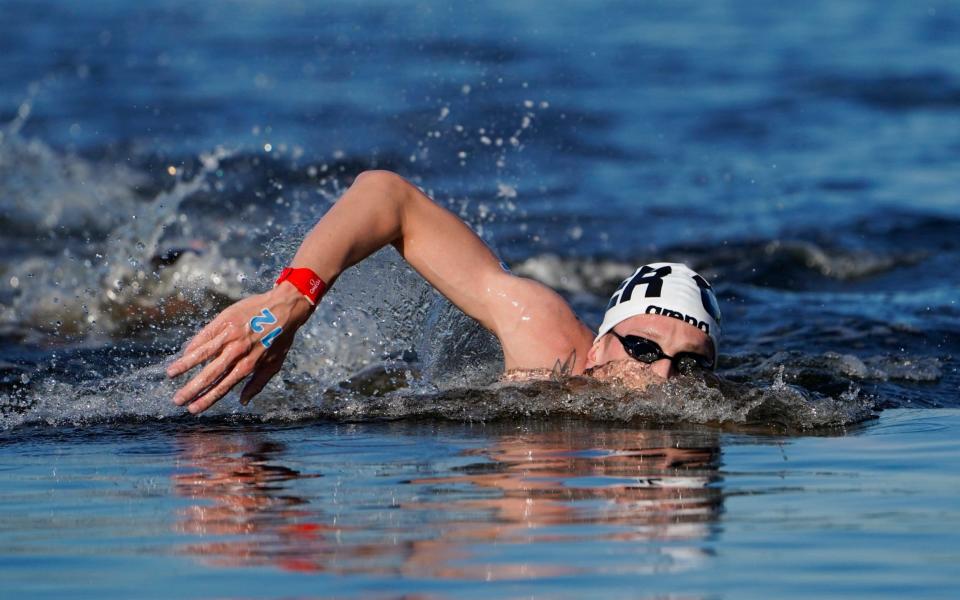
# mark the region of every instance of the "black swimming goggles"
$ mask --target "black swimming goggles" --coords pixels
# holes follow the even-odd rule
[[[671,356],[665,354],[660,346],[655,342],[646,338],[634,335],[622,336],[610,329],[611,334],[619,340],[627,354],[638,361],[646,364],[650,364],[663,359],[669,359],[680,374],[688,375],[699,370],[715,370],[715,361],[707,356],[691,352],[681,352]]]

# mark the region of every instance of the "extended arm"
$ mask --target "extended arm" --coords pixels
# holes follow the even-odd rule
[[[369,171],[360,174],[352,186],[307,235],[292,261],[291,267],[309,267],[330,284],[347,268],[359,262],[387,244],[393,244],[408,263],[435,288],[463,311],[492,331],[495,327],[489,304],[481,288],[503,272],[495,255],[463,222],[447,210],[439,206],[398,175],[387,171]]]
[[[498,260],[488,247],[456,216],[431,201],[414,186],[389,171],[371,171],[359,175],[353,185],[305,237],[290,266],[311,268],[331,286],[341,273],[387,244],[393,244],[410,265],[449,300],[496,335],[503,344],[507,368],[548,368],[591,335],[576,318],[567,304],[551,289],[530,280],[513,276],[501,269]],[[188,404],[191,413],[203,412],[250,373],[254,374],[240,396],[244,403],[261,390],[281,366],[297,329],[308,319],[312,308],[291,284],[284,283],[269,292],[241,300],[224,311],[189,343],[182,356],[168,367],[168,375],[174,377],[209,359],[207,366],[175,394],[174,401],[180,405]],[[284,330],[268,349],[262,347],[247,325],[250,319],[264,309],[270,310]]]

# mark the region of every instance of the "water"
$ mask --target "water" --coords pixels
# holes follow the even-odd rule
[[[125,568],[129,577],[78,594],[129,596],[135,582],[162,577],[158,559],[193,574],[183,595],[315,595],[321,585],[332,595],[570,595],[587,588],[631,596],[639,573],[649,595],[782,596],[785,580],[827,586],[794,594],[947,596],[954,510],[943,490],[953,482],[960,382],[960,282],[960,9],[956,3],[807,2],[802,10],[740,0],[706,3],[362,3],[72,3],[0,0],[0,383],[0,570],[34,595],[61,595],[79,579]],[[307,230],[361,169],[398,170],[468,222],[515,271],[558,288],[588,324],[598,325],[609,292],[636,264],[657,260],[686,261],[715,283],[726,319],[718,380],[680,380],[644,396],[582,380],[519,385],[497,380],[501,357],[493,339],[423,284],[390,249],[343,276],[300,336],[283,373],[245,410],[230,396],[202,419],[186,418],[168,401],[177,386],[162,377],[164,365],[189,335],[231,301],[266,287]],[[707,471],[703,512],[666,514],[697,533],[673,555],[646,515],[598,506],[650,500],[617,478],[609,489],[593,476],[624,449],[676,446],[675,441],[709,457],[668,476]],[[503,513],[511,493],[487,480],[514,481],[509,467],[458,469],[511,452],[513,430],[528,433],[556,454],[584,452],[584,465],[562,464],[542,492],[559,500],[557,522],[535,520],[543,535],[515,539],[519,521]],[[191,523],[182,510],[217,513],[233,500],[252,511],[226,519],[250,530]],[[176,477],[235,468],[252,478],[225,491]],[[370,503],[327,512],[332,480]],[[794,451],[813,466],[795,472],[763,466]],[[346,554],[331,555],[332,518],[346,521]],[[318,459],[315,445],[359,453],[358,462]],[[450,583],[483,580],[486,567],[503,583],[488,589]],[[220,466],[194,458],[206,445],[226,458]],[[585,477],[583,497],[561,493]],[[301,521],[320,531],[301,540]]]
[[[477,424],[402,421],[391,423],[317,423],[295,426],[187,422],[31,431],[30,440],[3,441],[0,535],[5,557],[0,566],[6,588],[35,597],[402,597],[420,592],[436,597],[768,597],[855,596],[875,598],[946,598],[955,596],[957,578],[950,566],[958,557],[960,508],[957,504],[960,411],[886,410],[878,422],[840,437],[791,437],[730,433],[694,426],[654,429],[577,421]]]

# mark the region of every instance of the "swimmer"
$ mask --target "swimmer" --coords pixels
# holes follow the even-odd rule
[[[272,290],[243,299],[227,308],[197,334],[167,369],[168,377],[176,377],[203,363],[207,364],[174,395],[173,402],[194,414],[202,413],[250,375],[239,397],[245,405],[278,373],[300,327],[309,319],[321,297],[343,271],[391,243],[406,261],[439,292],[496,336],[503,348],[505,372],[511,375],[562,372],[618,382],[640,389],[674,376],[715,368],[721,319],[714,293],[707,281],[682,264],[656,263],[639,267],[613,294],[598,332],[591,331],[557,292],[541,283],[511,274],[488,247],[468,226],[400,176],[387,171],[361,172],[352,185],[305,237],[288,268],[284,269]]]

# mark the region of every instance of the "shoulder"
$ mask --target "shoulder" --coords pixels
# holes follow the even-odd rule
[[[592,342],[593,334],[580,320],[563,297],[550,287],[536,281],[505,272],[489,275],[486,290],[491,295],[490,302],[493,331],[499,339],[504,351],[506,369],[552,369],[558,360],[562,364],[573,357],[572,367],[576,369],[582,365]]]

